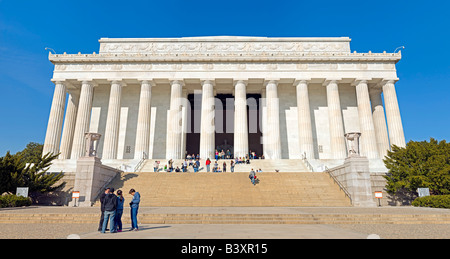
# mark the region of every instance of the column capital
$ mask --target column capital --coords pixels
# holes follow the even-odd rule
[[[245,84],[247,87],[248,83],[248,78],[243,79],[245,78],[239,79],[235,78],[234,80],[233,78],[233,84],[235,87],[238,83]]]
[[[111,85],[116,84],[117,84],[123,87],[127,86],[127,84],[121,79],[107,79],[108,83],[109,81]]]
[[[370,78],[356,78],[351,84],[352,86],[356,86],[360,84],[368,84],[368,82],[372,79]]]
[[[394,84],[400,79],[396,78],[392,78],[394,79],[386,79],[380,80],[382,81],[378,84],[383,85],[390,83],[390,84]]]
[[[269,84],[275,84],[277,87],[280,80],[280,78],[267,78],[269,79],[264,79],[264,83],[262,84],[266,87]]]
[[[215,86],[215,79],[207,78],[205,79],[200,79],[200,81],[202,86],[205,84],[210,84],[214,86]]]
[[[62,84],[67,88],[77,89],[76,88],[76,87],[68,81],[64,79],[51,79],[51,83],[52,81],[55,85],[56,86],[58,84]]]
[[[62,84],[66,85],[69,84],[67,80],[65,79],[51,79],[51,83],[52,81],[55,85],[58,84]]]
[[[84,84],[88,84],[94,86],[92,87],[97,87],[98,85],[98,83],[93,79],[78,79],[79,83],[80,81],[82,85]]]
[[[378,83],[374,86],[382,89],[384,85],[389,84],[395,84],[399,79],[397,78],[393,78],[395,79],[383,79]]]
[[[171,85],[176,84],[180,84],[182,86],[186,85],[185,84],[183,79],[169,79],[170,86]]]
[[[149,87],[152,87],[156,85],[156,84],[153,78],[143,79],[145,78],[142,78],[138,79],[138,81],[141,85],[143,84],[147,84],[151,86]]]
[[[324,86],[326,86],[333,83],[338,84],[340,80],[341,82],[342,78],[326,78],[322,84]]]
[[[297,78],[295,79],[294,80],[293,87],[294,85],[294,87],[300,84],[308,84],[311,80],[311,78]]]

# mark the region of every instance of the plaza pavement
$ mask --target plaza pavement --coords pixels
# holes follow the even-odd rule
[[[90,223],[83,224],[41,223],[37,224],[27,223],[15,224],[3,222],[0,226],[0,238],[63,238],[72,237],[84,239],[127,239],[131,238],[136,239],[342,239],[366,239],[370,234],[375,234],[384,239],[417,239],[450,238],[450,224],[373,224],[369,223],[345,224],[140,224],[140,231],[128,231],[130,224],[124,224],[124,231],[120,233],[98,233],[97,228],[98,224]],[[426,215],[445,214],[450,214],[450,210],[425,208],[403,207],[358,208],[350,207],[334,207],[330,208],[304,207],[141,207],[138,213],[177,213],[181,214],[200,213],[231,213],[262,214],[266,213],[287,214],[382,214]],[[99,207],[84,208],[62,207],[30,206],[32,207],[0,209],[0,213],[41,214],[64,213],[96,213],[100,216]],[[129,213],[126,209],[123,217],[129,217]]]

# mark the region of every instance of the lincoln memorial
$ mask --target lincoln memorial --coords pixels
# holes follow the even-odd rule
[[[315,169],[340,165],[350,154],[345,134],[357,132],[360,136],[357,151],[369,160],[371,170],[382,172],[387,170],[381,161],[392,145],[406,146],[395,86],[397,81],[396,64],[401,58],[401,53],[359,53],[350,49],[350,37],[316,38],[285,38],[214,36],[208,37],[165,38],[101,38],[99,52],[88,54],[49,54],[49,60],[55,65],[53,75],[54,93],[50,111],[43,152],[59,153],[59,158],[53,165],[54,170],[75,171],[76,161],[86,153],[85,132],[101,134],[94,154],[105,164],[116,168],[123,165],[133,167],[143,159],[153,160],[184,159],[187,154],[198,154],[202,164],[206,158],[214,159],[216,150],[230,151],[232,157],[244,157],[251,152],[259,159],[280,161],[307,159]]]

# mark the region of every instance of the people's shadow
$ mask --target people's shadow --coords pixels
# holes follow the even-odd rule
[[[165,228],[169,228],[172,226],[153,226],[155,227],[149,226],[139,226],[139,231],[148,230],[154,229]]]

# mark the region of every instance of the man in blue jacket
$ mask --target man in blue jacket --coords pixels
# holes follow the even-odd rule
[[[130,203],[131,211],[131,220],[132,226],[130,230],[131,231],[138,231],[137,216],[140,200],[140,194],[133,189],[130,189],[129,194],[133,195],[133,197]]]

